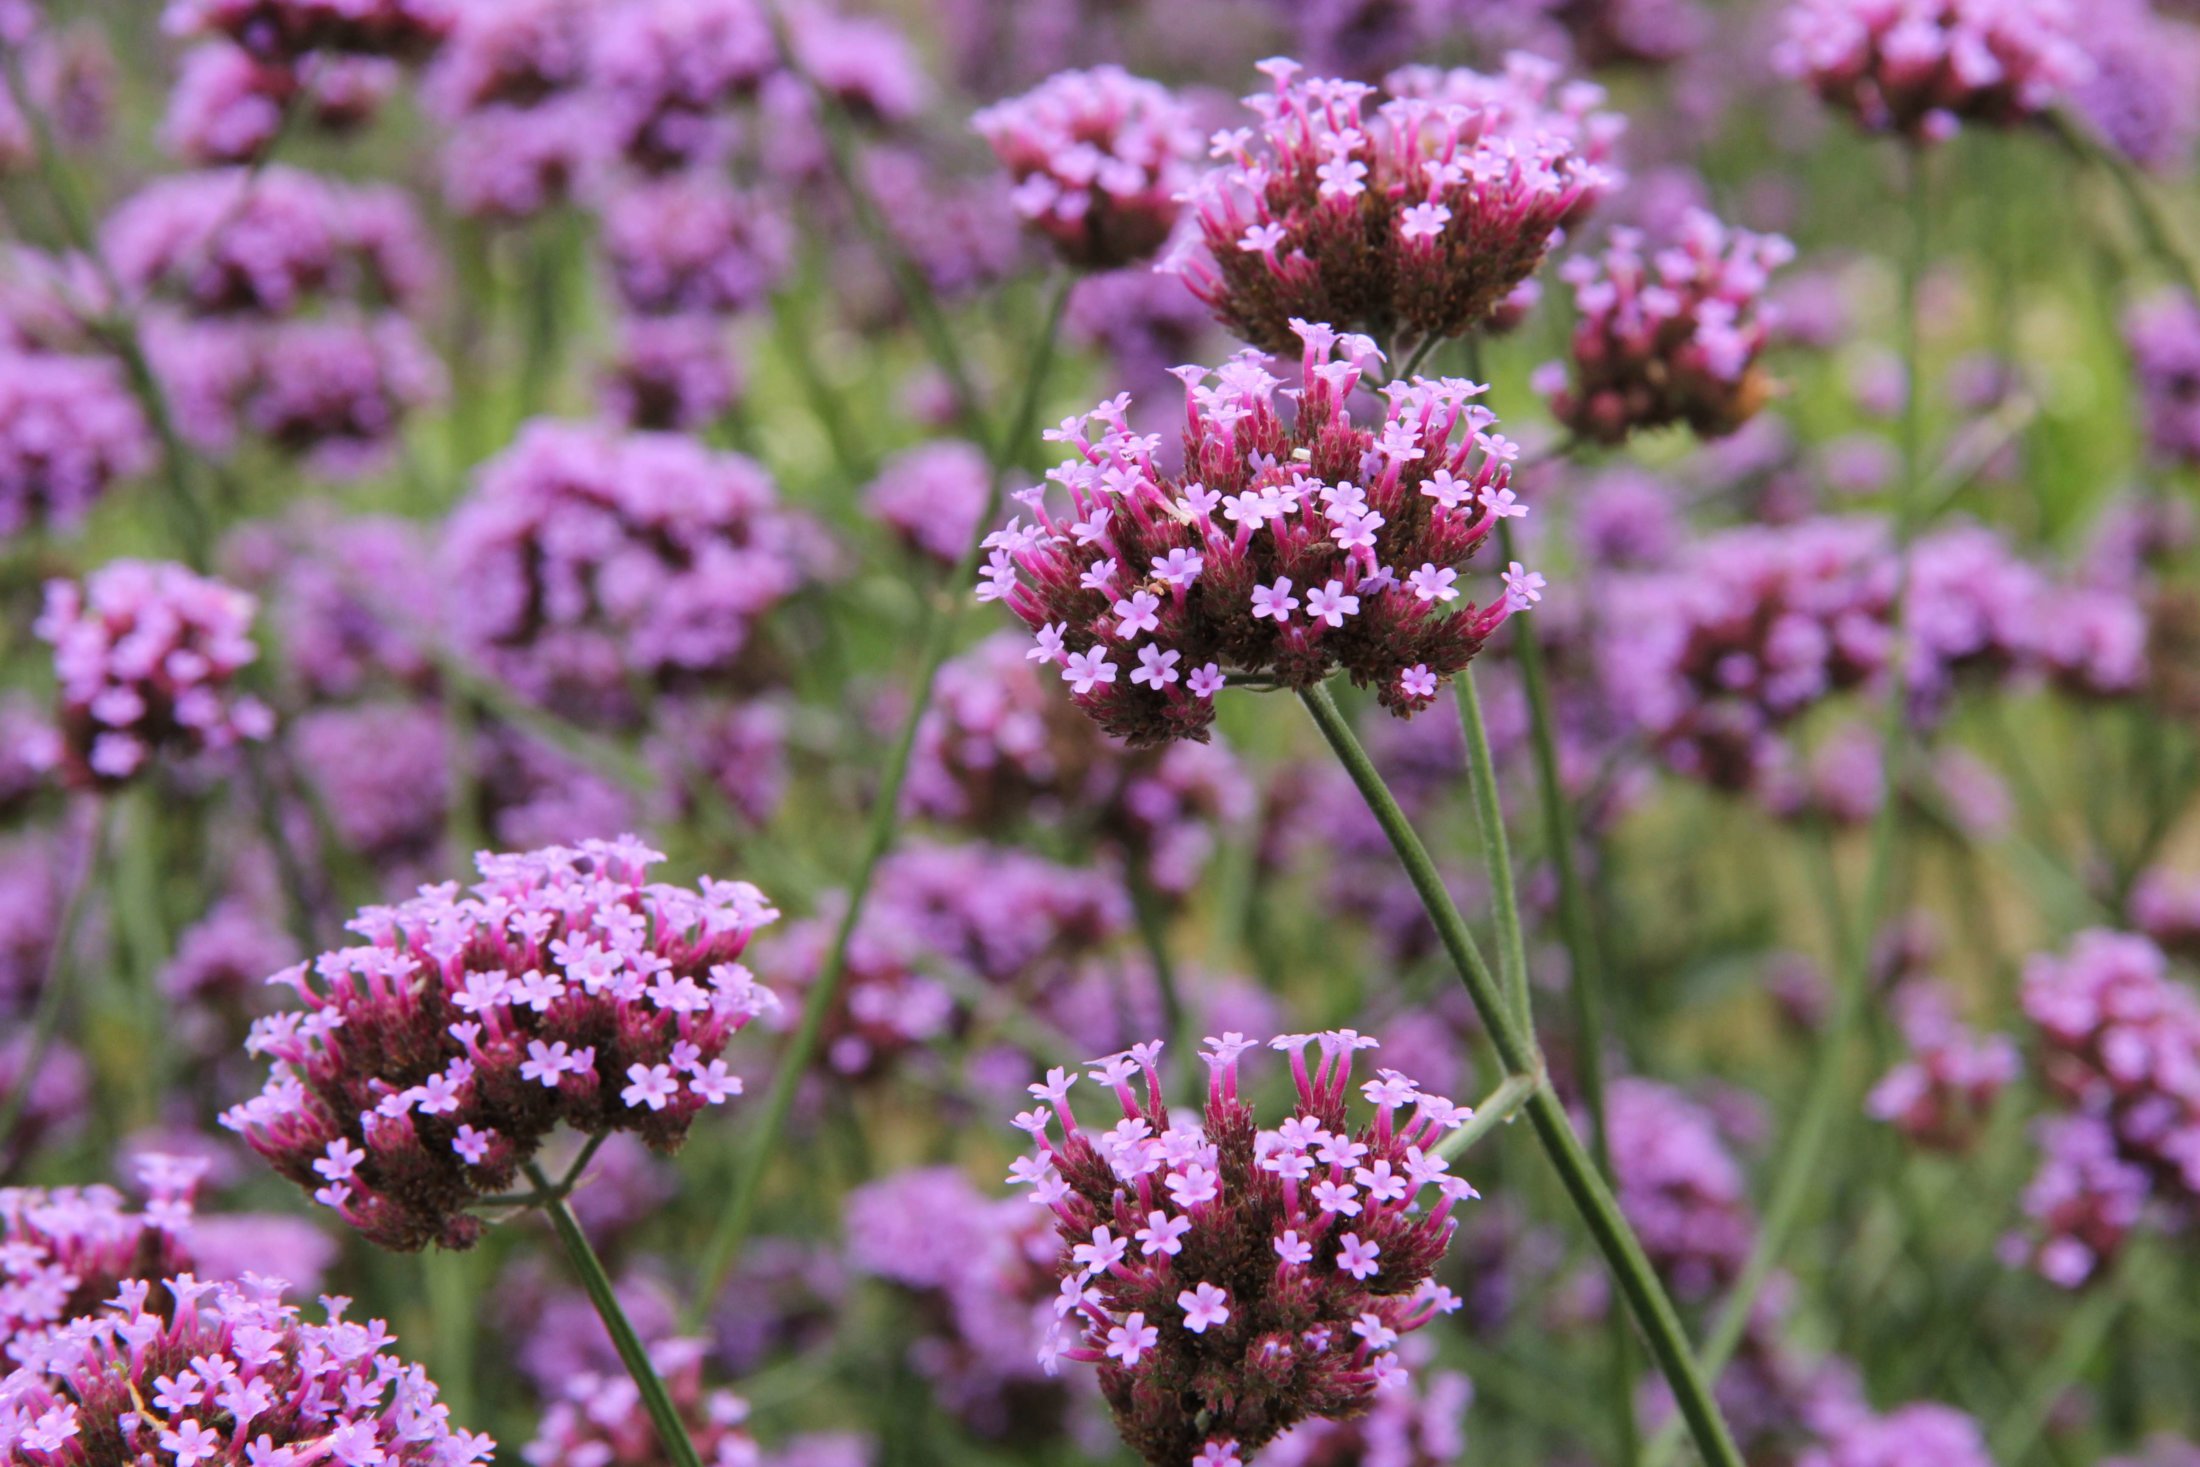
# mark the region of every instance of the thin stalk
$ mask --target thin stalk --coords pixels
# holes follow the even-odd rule
[[[1130,861],[1126,875],[1139,932],[1149,960],[1162,1007],[1163,1027],[1182,1079],[1187,1074],[1194,1039],[1168,939],[1167,914],[1160,894],[1154,887],[1143,862]]]
[[[1708,1467],[1742,1467],[1740,1453],[1697,1366],[1681,1321],[1648,1259],[1550,1086],[1531,1031],[1519,1023],[1420,839],[1323,685],[1302,691],[1301,700],[1384,831],[1474,1003],[1507,1072],[1536,1077],[1537,1084],[1525,1103],[1526,1113],[1569,1198],[1583,1220],[1635,1316]]]
[[[901,796],[919,729],[931,699],[938,670],[951,650],[984,541],[998,513],[1014,444],[1024,441],[1032,432],[1053,358],[1070,283],[1067,277],[1058,285],[1024,379],[1025,393],[995,452],[986,505],[960,558],[926,610],[927,625],[906,712],[881,776],[863,845],[831,947],[811,987],[792,1043],[783,1051],[752,1142],[738,1172],[731,1198],[703,1254],[702,1287],[688,1305],[689,1319],[698,1319],[725,1284],[752,1222],[766,1172],[811,1059],[818,1049],[844,980],[849,947],[863,913],[878,866],[893,843],[900,819]]]
[[[674,1467],[701,1467],[699,1456],[659,1374],[616,1297],[611,1281],[562,1194],[534,1162],[523,1163],[523,1171],[537,1190],[542,1210],[550,1219],[618,1353],[633,1380],[662,1445]]]
[[[1471,663],[1455,680],[1454,690],[1466,746],[1473,807],[1487,872],[1492,884],[1498,938],[1500,975],[1520,1023],[1532,1031],[1534,1019],[1516,882],[1490,746]]]
[[[1487,1096],[1473,1106],[1473,1116],[1466,1124],[1443,1138],[1433,1149],[1433,1154],[1446,1160],[1452,1160],[1472,1149],[1495,1130],[1516,1118],[1536,1089],[1538,1083],[1530,1076],[1514,1075],[1508,1077]]]
[[[2110,1338],[2129,1301],[2118,1279],[2110,1278],[2081,1302],[2064,1321],[2053,1353],[2041,1363],[2020,1389],[2016,1403],[1993,1429],[1990,1436],[1992,1460],[2003,1467],[2020,1467],[2042,1434],[2058,1400],[2088,1370]]]
[[[2200,301],[2200,268],[2180,241],[2150,183],[2130,160],[2092,136],[2084,123],[2057,116],[2053,127],[2063,141],[2087,163],[2108,175],[2120,193],[2148,251],[2173,274],[2189,295]]]
[[[764,8],[782,68],[802,85],[819,120],[833,169],[849,199],[858,224],[889,274],[930,353],[947,380],[962,420],[974,431],[982,427],[987,415],[953,330],[928,282],[893,233],[862,172],[850,124],[839,102],[811,73],[796,50],[780,5],[768,0]],[[997,447],[1004,449],[1016,440],[1012,438]]]
[[[26,1158],[28,1147],[18,1150],[11,1143],[36,1078],[58,1033],[69,974],[69,961],[89,905],[89,896],[105,858],[113,807],[102,798],[95,808],[88,849],[63,907],[29,1029],[29,1040],[4,1100],[0,1100],[0,1181],[6,1180],[18,1162]]]

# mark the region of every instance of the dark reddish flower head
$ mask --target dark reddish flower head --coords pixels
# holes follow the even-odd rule
[[[1209,736],[1215,694],[1228,682],[1258,680],[1303,690],[1342,668],[1401,715],[1427,706],[1510,612],[1538,599],[1543,579],[1514,563],[1502,597],[1483,607],[1462,600],[1458,571],[1501,518],[1525,514],[1508,487],[1515,446],[1491,432],[1495,418],[1470,402],[1485,389],[1457,378],[1392,381],[1379,428],[1360,427],[1349,410],[1355,390],[1379,353],[1365,337],[1340,337],[1327,326],[1293,322],[1304,346],[1291,416],[1277,410],[1281,381],[1250,351],[1213,372],[1179,368],[1188,390],[1183,472],[1166,476],[1154,461],[1159,438],[1132,434],[1121,397],[1049,433],[1077,455],[1048,476],[1068,491],[1069,515],[1057,516],[1039,488],[1018,496],[1036,517],[993,533],[979,599],[1001,601],[1039,634],[1032,660],[1058,665],[1079,706],[1108,732],[1135,745]]]
[[[1297,63],[1275,59],[1261,65],[1276,81],[1273,94],[1248,98],[1260,126],[1216,134],[1213,152],[1225,162],[1202,177],[1192,191],[1204,250],[1179,263],[1188,282],[1224,325],[1262,349],[1283,355],[1294,347],[1294,317],[1370,332],[1394,348],[1461,335],[1480,326],[1537,269],[1560,232],[1608,186],[1607,174],[1584,154],[1580,118],[1545,107],[1540,95],[1476,73],[1409,72],[1393,80],[1416,91],[1370,105],[1382,92],[1362,82],[1302,77]]]
[[[1203,1121],[1171,1117],[1161,1096],[1157,1040],[1099,1062],[1089,1078],[1114,1092],[1124,1118],[1108,1131],[1081,1131],[1065,1100],[1076,1077],[1058,1068],[1030,1092],[1045,1103],[1016,1119],[1037,1146],[1010,1174],[1054,1214],[1064,1243],[1057,1325],[1043,1358],[1093,1363],[1126,1443],[1156,1467],[1232,1467],[1299,1421],[1353,1417],[1405,1375],[1394,1345],[1460,1302],[1430,1277],[1454,1233],[1453,1206],[1476,1195],[1438,1153],[1438,1139],[1472,1115],[1390,1069],[1361,1087],[1375,1113],[1355,1128],[1347,1116],[1353,1054],[1377,1042],[1351,1031],[1277,1037],[1270,1046],[1289,1055],[1298,1093],[1293,1115],[1265,1131],[1240,1095],[1239,1058],[1257,1045],[1236,1032],[1206,1040],[1210,1079]]]
[[[753,930],[778,916],[753,885],[704,879],[699,891],[644,880],[659,855],[631,838],[477,858],[483,879],[465,894],[449,883],[393,907],[366,908],[349,926],[366,940],[276,975],[296,990],[303,1006],[256,1021],[247,1049],[274,1062],[263,1093],[225,1114],[222,1122],[372,1241],[395,1250],[471,1246],[483,1228],[469,1206],[510,1188],[519,1167],[561,1123],[592,1136],[627,1130],[661,1153],[677,1149],[696,1115],[742,1090],[721,1057],[732,1034],[777,1002],[737,960]]]

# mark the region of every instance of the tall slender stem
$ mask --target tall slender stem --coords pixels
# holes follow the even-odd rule
[[[646,1411],[674,1467],[701,1467],[699,1456],[659,1374],[616,1296],[611,1280],[576,1219],[563,1193],[531,1160],[522,1169],[537,1192],[538,1204],[550,1219],[618,1353],[638,1389]]]
[[[1524,1105],[1531,1125],[1635,1316],[1708,1467],[1742,1467],[1740,1453],[1696,1364],[1681,1321],[1646,1255],[1550,1087],[1531,1030],[1520,1024],[1420,839],[1323,685],[1302,691],[1301,699],[1389,840],[1470,995],[1508,1073],[1533,1077],[1537,1085]]]
[[[109,802],[101,798],[95,807],[88,846],[62,910],[18,1069],[0,1106],[0,1181],[4,1181],[28,1150],[13,1147],[14,1132],[45,1059],[57,1035],[70,972],[70,960],[106,850],[113,811]]]
[[[1893,608],[1894,636],[1881,745],[1886,797],[1873,822],[1865,886],[1855,923],[1843,921],[1828,832],[1814,836],[1814,872],[1828,909],[1840,991],[1819,1039],[1796,1122],[1787,1136],[1755,1246],[1709,1332],[1700,1364],[1714,1382],[1742,1340],[1762,1290],[1770,1280],[1807,1203],[1824,1173],[1824,1157],[1846,1112],[1843,1081],[1850,1041],[1865,1013],[1871,992],[1870,950],[1891,893],[1901,826],[1903,754],[1907,740],[1908,639],[1904,619],[1914,541],[1922,509],[1924,438],[1919,299],[1929,236],[1929,179],[1924,154],[1913,148],[1903,155],[1907,174],[1908,241],[1900,261],[1897,331],[1906,380],[1900,439],[1902,471],[1895,521],[1898,568]],[[1670,1426],[1651,1442],[1645,1467],[1666,1467],[1678,1446],[1678,1431]]]
[[[784,1128],[795,1097],[840,995],[850,945],[862,916],[878,866],[892,845],[899,821],[902,792],[919,729],[930,702],[938,669],[950,652],[984,540],[998,514],[1014,446],[1030,436],[1051,366],[1070,283],[1066,277],[1058,284],[1025,377],[1023,399],[997,443],[986,505],[957,563],[927,609],[927,626],[904,718],[881,775],[866,834],[829,952],[809,989],[794,1039],[782,1054],[752,1142],[738,1172],[730,1201],[704,1253],[703,1288],[688,1305],[690,1318],[699,1317],[723,1287],[752,1223],[763,1179]]]
[[[1499,969],[1508,995],[1521,1024],[1532,1031],[1534,1020],[1516,881],[1490,746],[1471,663],[1455,680],[1454,691],[1466,745],[1472,801],[1487,872],[1491,882],[1499,946]]]

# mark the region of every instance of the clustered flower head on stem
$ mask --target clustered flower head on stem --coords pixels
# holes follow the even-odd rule
[[[1561,232],[1607,186],[1607,177],[1537,100],[1510,98],[1501,85],[1454,95],[1444,73],[1425,78],[1438,95],[1398,95],[1369,108],[1379,89],[1359,82],[1302,77],[1297,63],[1274,59],[1261,66],[1275,81],[1274,93],[1247,99],[1260,125],[1216,134],[1211,153],[1221,160],[1191,190],[1203,247],[1178,261],[1189,284],[1226,326],[1256,346],[1281,355],[1293,350],[1295,317],[1370,332],[1400,350],[1474,331],[1536,269]]]
[[[1017,496],[1036,520],[1026,528],[1020,515],[990,537],[980,600],[1000,600],[1039,635],[1032,658],[1059,667],[1081,710],[1134,747],[1209,734],[1215,694],[1229,681],[1263,679],[1294,689],[1313,688],[1340,667],[1401,716],[1426,707],[1511,612],[1539,600],[1544,578],[1514,563],[1500,597],[1482,608],[1463,600],[1458,570],[1502,518],[1526,513],[1509,488],[1516,446],[1493,432],[1494,417],[1471,401],[1485,389],[1456,377],[1390,382],[1380,428],[1359,427],[1348,403],[1380,353],[1367,339],[1296,321],[1304,345],[1292,417],[1278,413],[1279,380],[1249,350],[1213,372],[1180,368],[1187,389],[1184,470],[1172,477],[1155,466],[1158,439],[1128,430],[1122,396],[1049,432],[1077,455],[1048,476],[1067,491],[1069,515],[1055,514],[1042,487]]]
[[[0,343],[0,545],[28,531],[74,529],[113,483],[149,472],[156,460],[155,445],[145,417],[115,364],[100,358],[15,352]]]
[[[723,679],[740,669],[760,618],[806,583],[822,557],[810,523],[782,508],[768,472],[743,454],[712,451],[691,437],[656,433],[621,434],[601,426],[537,421],[480,471],[478,487],[446,524],[441,552],[452,586],[463,588],[449,609],[455,643],[526,697],[580,718],[615,721],[632,715],[634,678],[665,690],[701,678]]]
[[[1728,1148],[1712,1112],[1667,1085],[1637,1077],[1623,1077],[1610,1084],[1606,1113],[1619,1203],[1655,1268],[1680,1298],[1697,1302],[1713,1296],[1741,1273],[1755,1240],[1757,1227],[1742,1169]]]
[[[2169,1218],[2191,1218],[2200,1199],[2200,997],[2170,974],[2165,954],[2144,936],[2092,928],[2076,937],[2066,955],[2036,954],[2027,965],[2022,995],[2023,1010],[2040,1032],[2043,1079],[2069,1106],[2071,1116],[2048,1131],[2041,1172],[2026,1200],[2041,1234],[2036,1263],[2051,1281],[2076,1287],[2117,1253],[2150,1204]]]
[[[1933,1402],[1915,1402],[1879,1416],[1856,1404],[1821,1425],[1821,1441],[1798,1457],[1797,1467],[1993,1467],[1993,1459],[1978,1421],[1959,1410]]]
[[[161,126],[160,139],[166,150],[197,166],[249,163],[263,157],[284,129],[286,112],[299,109],[305,123],[321,133],[344,134],[368,123],[396,89],[402,74],[396,63],[377,57],[324,57],[302,66],[263,62],[241,48],[225,42],[209,42],[186,52]]]
[[[402,1467],[463,1467],[488,1460],[493,1441],[453,1427],[424,1370],[387,1352],[393,1338],[383,1321],[344,1321],[348,1300],[325,1297],[326,1323],[312,1323],[281,1299],[284,1283],[253,1276],[237,1284],[211,1283],[185,1271],[156,1283],[132,1279],[98,1311],[15,1344],[20,1367],[0,1384],[0,1457],[49,1467],[99,1467],[118,1462],[172,1461],[179,1467],[304,1467],[326,1461]]]
[[[1133,76],[1116,66],[1104,65],[1089,70],[1061,72],[1031,92],[982,109],[972,121],[1016,182],[1014,201],[1017,212],[1073,266],[1103,271],[1151,257],[1170,236],[1192,176],[1190,162],[1199,142],[1188,109],[1162,85]]]
[[[78,582],[50,581],[36,632],[54,647],[54,668],[59,684],[63,774],[72,783],[108,789],[127,782],[158,754],[188,756],[264,739],[273,731],[273,715],[259,700],[234,688],[238,673],[258,656],[250,635],[256,604],[251,595],[172,563],[117,559]]]
[[[785,224],[775,212],[706,173],[684,173],[637,184],[617,194],[604,214],[603,246],[617,296],[627,310],[646,315],[737,314],[763,301],[785,269],[791,247]]]
[[[171,36],[224,36],[264,62],[295,62],[314,53],[379,56],[418,61],[432,54],[452,29],[462,0],[168,0],[162,23]]]
[[[2124,318],[2124,336],[2133,361],[2143,420],[2150,445],[2158,457],[2171,464],[2200,464],[2200,305],[2183,293],[2167,293],[2132,308]]]
[[[933,701],[919,727],[906,789],[910,807],[920,814],[992,835],[1003,835],[1027,821],[1052,822],[1080,812],[1102,844],[1138,863],[1141,875],[1164,894],[1190,890],[1217,843],[1216,827],[1240,824],[1253,814],[1257,794],[1237,755],[1218,739],[1204,744],[1176,742],[1157,750],[1126,750],[1057,696],[1045,668],[1026,655],[1028,645],[1013,632],[1002,632],[943,665],[936,679]]]
[[[2002,1035],[1977,1036],[1956,1017],[1947,987],[1927,978],[1906,982],[1894,998],[1898,1023],[1911,1054],[1877,1083],[1865,1101],[1869,1116],[1892,1125],[1912,1142],[1932,1150],[1959,1153],[1969,1149],[1986,1122],[2001,1091],[2016,1078],[2022,1065],[2013,1041]]]
[[[1125,1442],[1156,1467],[1235,1467],[1281,1432],[1305,1420],[1354,1416],[1404,1372],[1394,1345],[1459,1302],[1429,1277],[1454,1233],[1453,1206],[1476,1193],[1433,1152],[1438,1140],[1472,1115],[1388,1069],[1362,1087],[1375,1117],[1353,1130],[1346,1114],[1354,1052],[1376,1042],[1352,1031],[1278,1037],[1270,1046],[1290,1056],[1298,1103],[1277,1129],[1263,1130],[1240,1093],[1240,1057],[1258,1044],[1234,1032],[1205,1041],[1210,1078],[1203,1122],[1171,1118],[1161,1094],[1158,1040],[1098,1062],[1090,1077],[1115,1094],[1124,1118],[1105,1132],[1081,1130],[1066,1101],[1075,1076],[1058,1068],[1030,1090],[1042,1103],[1017,1119],[1036,1147],[1010,1174],[1054,1214],[1066,1246],[1056,1329],[1045,1356],[1094,1364]]]
[[[129,1279],[157,1279],[193,1265],[186,1239],[193,1216],[193,1197],[205,1165],[167,1156],[149,1155],[139,1158],[137,1172],[149,1198],[143,1211],[129,1211],[121,1193],[108,1186],[0,1189],[0,1359],[16,1340],[93,1312]]]
[[[1968,121],[1991,127],[2012,127],[2039,116],[2090,75],[2091,64],[2078,39],[2079,6],[2071,0],[1795,0],[1786,15],[1786,33],[1773,58],[1782,75],[1808,83],[1826,103],[1850,114],[1868,131],[1896,133],[1913,142],[1943,142]]]
[[[1781,237],[1728,229],[1710,214],[1692,209],[1669,244],[1653,249],[1637,229],[1615,229],[1605,253],[1568,260],[1560,273],[1573,286],[1578,319],[1567,364],[1551,363],[1536,375],[1555,417],[1572,432],[1600,443],[1617,444],[1633,433],[1682,422],[1704,437],[1724,436],[1753,416],[1773,392],[1759,361],[1777,316],[1764,294],[1773,271],[1793,258],[1793,247]]]
[[[753,931],[778,915],[751,884],[704,879],[698,891],[645,879],[661,856],[631,838],[476,858],[483,879],[465,893],[446,883],[397,906],[365,908],[349,926],[365,940],[274,976],[297,993],[302,1005],[256,1021],[248,1048],[273,1062],[264,1091],[222,1117],[258,1152],[378,1245],[400,1250],[471,1246],[483,1228],[469,1208],[504,1190],[560,1122],[591,1136],[628,1130],[662,1153],[676,1149],[701,1110],[741,1092],[721,1056],[731,1036],[776,1001],[737,960]]]
[[[584,1371],[563,1379],[522,1456],[533,1467],[653,1467],[666,1459],[656,1429],[646,1410],[638,1388],[628,1375]],[[730,1389],[706,1387],[702,1376],[707,1343],[696,1338],[669,1338],[649,1345],[650,1363],[664,1383],[699,1459],[709,1467],[755,1467],[762,1460],[757,1444],[747,1430],[748,1403]]]

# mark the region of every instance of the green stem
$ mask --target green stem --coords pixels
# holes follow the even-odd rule
[[[1523,1026],[1532,1030],[1534,1017],[1515,876],[1490,746],[1471,663],[1455,680],[1454,691],[1466,744],[1472,801],[1486,868],[1492,887],[1498,937],[1500,974],[1516,1015]]]
[[[523,1170],[540,1197],[540,1206],[550,1219],[638,1392],[673,1467],[701,1467],[699,1456],[659,1374],[616,1297],[612,1282],[564,1197],[533,1160],[523,1164]]]
[[[1507,1072],[1536,1077],[1537,1083],[1524,1108],[1538,1138],[1636,1318],[1708,1467],[1741,1467],[1742,1458],[1695,1361],[1681,1321],[1649,1261],[1550,1086],[1531,1031],[1519,1023],[1427,851],[1323,685],[1302,691],[1301,699],[1390,842],[1475,1005]]]
[[[701,1289],[689,1305],[688,1316],[698,1318],[723,1288],[751,1225],[763,1181],[799,1088],[837,1001],[845,976],[848,951],[864,910],[877,869],[892,844],[900,818],[901,795],[920,726],[929,706],[938,669],[949,655],[985,538],[998,514],[1013,446],[1031,435],[1051,365],[1070,283],[1067,277],[1058,285],[1026,375],[1024,396],[995,453],[986,505],[959,560],[933,598],[906,712],[881,776],[865,838],[829,952],[809,990],[794,1039],[781,1056],[755,1135],[736,1177],[732,1196],[704,1253]]]
[[[0,1100],[0,1181],[4,1181],[30,1149],[13,1147],[14,1132],[38,1073],[58,1033],[69,976],[69,960],[89,905],[89,896],[105,858],[113,807],[103,799],[95,806],[88,850],[66,900],[47,959],[46,970],[29,1028],[29,1040],[4,1100]]]
[[[1451,1161],[1472,1149],[1498,1128],[1516,1118],[1536,1089],[1537,1082],[1527,1075],[1513,1075],[1508,1077],[1487,1096],[1473,1106],[1473,1116],[1466,1124],[1443,1138],[1433,1149],[1433,1154]]]
[[[1188,1075],[1193,1042],[1197,1036],[1193,1034],[1168,942],[1167,915],[1160,893],[1156,891],[1142,862],[1134,860],[1127,865],[1126,878],[1141,939],[1147,953],[1162,1006],[1163,1027],[1181,1079]]]
[[[2107,1342],[2129,1300],[2115,1278],[2103,1282],[2069,1314],[2063,1324],[2054,1351],[2026,1381],[2015,1404],[1991,1432],[1991,1459],[2002,1467],[2019,1467],[2038,1441],[2058,1401],[2089,1368]]]

